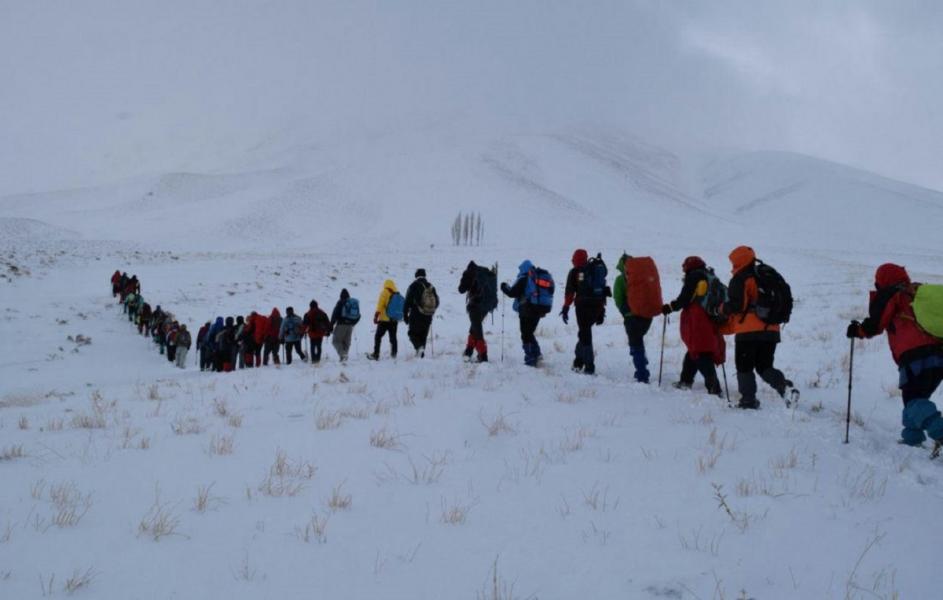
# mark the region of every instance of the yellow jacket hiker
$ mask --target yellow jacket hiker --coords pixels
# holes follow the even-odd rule
[[[378,298],[376,309],[374,316],[374,322],[377,326],[374,341],[374,352],[366,355],[369,360],[379,360],[380,354],[380,345],[383,337],[388,333],[391,347],[390,357],[395,359],[397,352],[397,342],[396,335],[399,320],[403,315],[390,317],[390,300],[399,293],[394,281],[388,278],[384,283]],[[399,310],[403,309],[401,301]]]

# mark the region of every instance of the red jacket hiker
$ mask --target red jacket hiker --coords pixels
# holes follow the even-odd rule
[[[303,320],[307,333],[310,339],[319,339],[331,333],[332,327],[329,318],[325,312],[319,308],[316,302],[312,301],[308,312],[304,315]]]
[[[279,336],[282,320],[281,314],[276,306],[267,319],[267,325],[265,339],[271,342],[273,341],[277,343],[279,342]]]

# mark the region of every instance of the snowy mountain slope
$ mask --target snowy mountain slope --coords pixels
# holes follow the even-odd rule
[[[818,245],[846,249],[851,242],[856,247],[899,248],[938,251],[936,225],[943,217],[943,193],[893,180],[846,166],[805,156],[780,152],[753,152],[712,160],[702,170],[705,203],[713,208],[733,215],[746,225],[778,230],[789,236],[809,236],[819,241]],[[857,227],[859,235],[836,235],[838,230]]]

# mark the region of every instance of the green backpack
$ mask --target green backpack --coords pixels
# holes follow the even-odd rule
[[[920,284],[916,290],[912,305],[918,325],[928,333],[938,338],[943,338],[943,285],[929,284]]]

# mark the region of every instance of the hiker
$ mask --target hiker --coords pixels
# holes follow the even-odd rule
[[[280,313],[275,306],[267,319],[267,326],[264,340],[263,365],[268,366],[269,358],[271,356],[275,365],[280,365],[280,349],[279,338],[282,322],[282,318]]]
[[[225,326],[223,317],[218,316],[212,324],[204,341],[204,346],[207,350],[208,368],[213,371],[220,371],[220,361],[217,360],[218,350],[218,344],[217,339],[219,335],[223,330]]]
[[[150,321],[153,313],[150,304],[145,302],[141,308],[138,321],[138,329],[139,335],[146,335],[149,328]]]
[[[239,368],[254,368],[254,350],[253,327],[253,319],[256,314],[253,310],[245,319],[244,324],[237,338],[239,357]]]
[[[295,314],[293,307],[286,307],[286,315],[281,323],[279,331],[278,339],[285,343],[286,353],[286,364],[292,364],[292,351],[295,350],[302,361],[307,360],[301,346],[301,340],[304,334],[304,327],[302,318]]]
[[[119,279],[118,289],[119,303],[124,304],[125,299],[127,292],[128,283],[130,279],[126,272],[122,272],[122,273]]]
[[[639,383],[648,384],[650,380],[649,364],[644,343],[644,337],[650,329],[653,317],[662,313],[663,302],[657,268],[651,257],[634,257],[623,253],[616,265],[618,274],[614,281],[612,298],[622,317],[627,337],[634,370],[634,380]]]
[[[333,309],[330,322],[333,330],[333,336],[332,343],[338,355],[340,361],[344,363],[348,359],[353,329],[360,319],[359,300],[351,297],[347,289],[342,289],[338,301]]]
[[[186,365],[186,358],[191,345],[191,336],[185,324],[181,324],[179,329],[176,334],[175,338],[176,352],[176,366],[181,369],[184,369]]]
[[[435,287],[427,281],[425,269],[420,268],[415,271],[415,279],[408,288],[405,298],[404,315],[403,319],[408,327],[408,337],[413,346],[418,357],[424,358],[426,344],[433,317],[440,303]]]
[[[128,316],[128,321],[133,323],[137,314],[140,298],[138,294],[131,292],[125,298],[125,311]]]
[[[465,361],[471,361],[473,353],[477,352],[477,362],[488,362],[487,344],[484,338],[483,323],[484,319],[497,305],[497,293],[496,273],[490,269],[477,265],[474,261],[470,261],[461,277],[458,292],[466,294],[466,310],[470,323],[469,334],[463,356]]]
[[[912,283],[905,267],[888,263],[877,268],[875,276],[875,291],[871,292],[869,315],[863,322],[851,321],[846,332],[849,338],[871,338],[886,332],[892,356],[899,369],[899,386],[903,400],[901,443],[919,447],[927,436],[934,440],[937,448],[943,441],[943,419],[936,405],[930,399],[943,381],[943,340],[927,332],[928,321],[915,313],[915,296],[921,285]]]
[[[513,309],[519,316],[520,333],[525,365],[536,367],[542,357],[541,350],[535,335],[540,319],[551,311],[555,284],[549,272],[536,268],[530,260],[524,260],[519,266],[519,271],[513,286],[503,281],[500,288],[506,296],[514,298]]]
[[[374,349],[371,354],[367,354],[367,358],[375,361],[379,360],[381,343],[384,336],[388,333],[391,348],[390,355],[394,360],[397,355],[397,333],[398,323],[403,317],[403,307],[405,303],[403,298],[399,293],[393,280],[386,279],[379,294],[373,321],[377,326],[374,338]]]
[[[255,368],[262,366],[262,352],[267,334],[268,326],[268,320],[265,316],[253,311],[248,319],[249,327],[251,334],[251,356],[247,356],[247,364],[253,363]]]
[[[566,282],[564,304],[560,314],[564,324],[568,324],[570,306],[575,305],[578,330],[578,339],[575,349],[575,356],[572,367],[574,371],[591,375],[595,373],[595,366],[592,336],[592,325],[603,323],[605,318],[605,299],[612,295],[610,288],[606,285],[607,269],[599,253],[595,258],[589,259],[586,249],[576,249],[571,260],[573,266],[568,274]]]
[[[110,280],[112,285],[112,290],[113,298],[117,297],[119,293],[120,289],[121,279],[121,274],[120,270],[116,270],[112,276]]]
[[[176,353],[176,345],[175,338],[178,331],[178,323],[175,321],[165,323],[165,343],[167,351],[166,354],[167,360],[172,363],[175,361]]]
[[[230,362],[232,362],[234,368],[245,369],[245,362],[243,352],[244,343],[243,334],[245,327],[245,321],[243,315],[238,315],[235,322],[234,335],[233,355]]]
[[[209,347],[207,345],[207,339],[212,324],[208,321],[198,330],[198,333],[196,347],[199,357],[200,370],[205,371],[210,369]]]
[[[304,315],[303,322],[309,339],[310,349],[310,360],[312,364],[316,364],[320,362],[322,354],[322,348],[323,338],[330,335],[332,327],[331,322],[326,313],[320,309],[318,303],[313,299],[309,304],[309,311]]]
[[[729,255],[733,276],[728,286],[728,300],[724,305],[724,313],[729,317],[726,330],[734,333],[738,389],[740,394],[739,409],[758,409],[756,373],[784,399],[794,390],[793,383],[782,372],[774,367],[775,349],[780,340],[780,324],[772,321],[781,320],[779,316],[760,318],[758,310],[769,311],[769,297],[761,298],[758,280],[758,263],[754,250],[746,246],[738,246]],[[765,266],[764,273],[773,270]],[[789,296],[789,311],[791,311],[791,296]]]
[[[684,260],[682,267],[684,278],[682,288],[676,299],[663,306],[662,313],[666,316],[680,309],[680,336],[687,349],[683,362],[680,380],[672,385],[679,389],[691,389],[697,372],[703,376],[708,393],[717,396],[722,396],[722,391],[716,370],[716,365],[725,363],[725,343],[716,323],[710,316],[708,308],[713,312],[723,304],[726,294],[725,286],[722,294],[709,295],[709,291],[723,285],[700,257],[690,256]],[[716,301],[716,305],[707,304]]]
[[[227,316],[225,320],[225,325],[217,334],[215,340],[216,347],[215,358],[215,367],[218,372],[231,372],[234,367],[233,360],[235,345],[235,319],[231,316]]]

